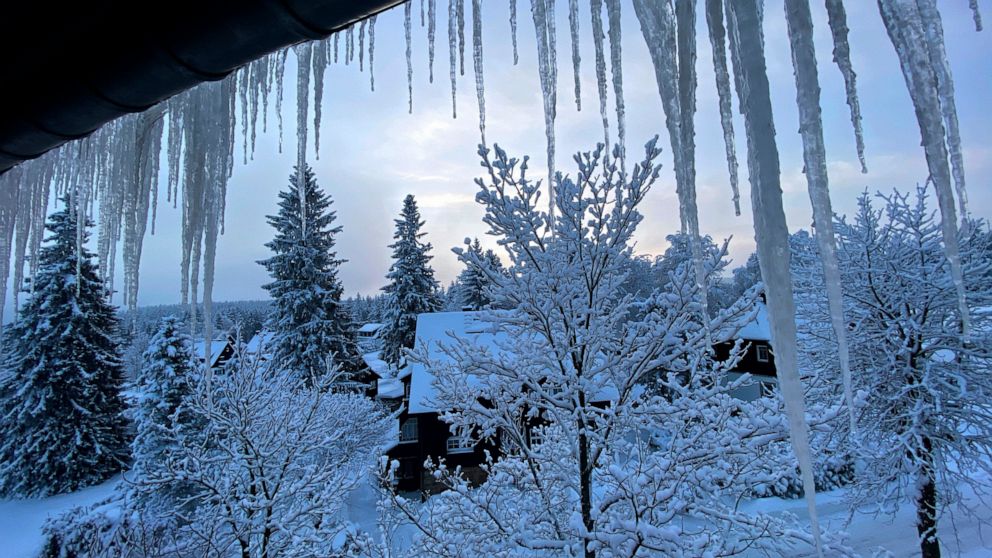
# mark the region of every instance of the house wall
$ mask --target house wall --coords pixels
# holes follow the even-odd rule
[[[758,376],[765,376],[776,377],[776,372],[774,358],[770,343],[766,341],[757,341],[744,340],[748,345],[747,349],[736,364],[731,370],[735,372],[746,372]],[[732,342],[718,344],[714,346],[715,356],[718,361],[724,361],[729,359],[731,351],[734,345]],[[757,353],[759,345],[767,348],[768,354],[768,362],[759,362]]]
[[[429,475],[423,465],[427,458],[436,463],[442,457],[450,469],[460,466],[466,477],[478,483],[485,479],[479,466],[485,461],[485,450],[489,450],[495,457],[498,450],[494,444],[485,442],[477,444],[471,452],[448,454],[446,444],[450,434],[449,424],[441,420],[437,413],[425,413],[410,415],[405,412],[400,415],[399,421],[401,426],[408,418],[416,418],[418,422],[418,438],[416,442],[405,442],[399,443],[387,452],[389,459],[400,461],[400,470],[397,476],[396,488],[400,491],[420,491],[431,493],[439,491],[440,487],[435,485],[433,477]],[[410,471],[412,476],[400,478],[400,474]]]

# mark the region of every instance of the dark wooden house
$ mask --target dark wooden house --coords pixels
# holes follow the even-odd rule
[[[235,354],[235,348],[233,340],[229,337],[224,339],[211,341],[209,351],[209,367],[213,369],[222,369],[226,364]],[[201,363],[205,363],[207,356],[207,347],[205,341],[199,341],[194,343],[194,348],[195,354]]]
[[[400,491],[430,493],[439,489],[424,467],[424,461],[443,458],[451,469],[460,466],[464,475],[477,482],[484,480],[480,466],[485,460],[487,451],[496,459],[501,452],[496,440],[484,440],[475,444],[452,433],[449,425],[439,417],[446,409],[436,408],[432,372],[419,363],[411,363],[394,376],[383,370],[377,370],[375,397],[399,414],[396,437],[386,454],[399,463],[394,487]],[[756,381],[735,391],[734,395],[745,400],[753,400],[769,393],[777,384],[766,309],[761,305],[754,321],[736,333],[735,338],[743,341],[746,350],[726,376],[731,381],[746,373],[752,374]],[[418,346],[426,346],[433,359],[441,356],[439,343],[450,343],[452,335],[461,338],[473,338],[474,342],[494,348],[493,335],[485,332],[476,312],[444,312],[418,315],[416,341]],[[734,340],[714,346],[717,359],[727,360],[734,346]],[[607,406],[612,396],[605,392],[597,400]]]

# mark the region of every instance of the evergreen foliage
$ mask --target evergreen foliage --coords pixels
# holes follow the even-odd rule
[[[429,253],[432,247],[430,243],[421,242],[421,238],[426,234],[420,231],[423,224],[414,197],[408,194],[404,200],[400,218],[395,220],[396,228],[394,235],[395,242],[389,247],[393,249],[393,262],[387,275],[390,282],[383,290],[388,294],[390,299],[383,339],[382,359],[390,363],[399,363],[403,348],[413,348],[415,339],[417,314],[437,311],[442,307],[438,293],[439,285],[429,264],[432,257]]]
[[[460,305],[460,309],[479,310],[489,308],[493,301],[490,291],[495,283],[494,279],[505,272],[502,264],[497,255],[490,249],[484,252],[477,238],[468,245],[464,259],[466,268],[460,273],[457,282],[456,297]]]
[[[273,360],[279,368],[301,374],[304,379],[323,375],[329,367],[329,358],[345,374],[357,372],[364,368],[357,346],[352,317],[341,300],[343,289],[338,276],[339,267],[344,261],[336,257],[335,238],[342,228],[333,225],[337,213],[331,210],[332,200],[319,187],[311,169],[307,167],[304,171],[305,208],[300,207],[298,170],[290,177],[288,188],[279,194],[279,213],[268,217],[268,223],[276,229],[275,238],[265,245],[275,253],[271,258],[258,262],[267,268],[274,281],[264,286],[273,299],[273,312],[266,325],[275,335],[272,342]]]
[[[193,342],[181,320],[173,316],[163,319],[159,330],[151,340],[143,356],[143,363],[133,389],[134,405],[131,413],[137,431],[131,446],[134,460],[133,476],[137,479],[137,487],[154,487],[159,495],[170,496],[176,487],[158,487],[156,480],[162,476],[168,465],[168,460],[178,453],[181,437],[202,428],[203,421],[192,414],[187,405],[197,378],[198,367]],[[138,490],[139,496],[148,490]]]
[[[97,272],[92,253],[84,247],[89,232],[80,230],[75,209],[66,199],[66,207],[50,216],[46,227],[51,234],[40,251],[38,270],[32,282],[33,292],[17,320],[6,332],[4,369],[0,387],[0,494],[36,497],[72,491],[100,482],[122,469],[129,455],[122,395],[123,367],[118,338],[118,321],[113,307],[107,301],[108,293]],[[77,234],[83,241],[77,250]]]

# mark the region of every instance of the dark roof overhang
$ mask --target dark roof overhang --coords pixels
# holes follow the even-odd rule
[[[178,0],[157,4],[104,0],[84,2],[15,2],[4,6],[0,51],[5,56],[0,82],[4,101],[0,106],[0,174],[22,161],[35,158],[67,141],[87,136],[106,123],[124,114],[142,111],[201,82],[221,79],[245,63],[278,49],[306,40],[317,39],[397,4],[402,0]]]

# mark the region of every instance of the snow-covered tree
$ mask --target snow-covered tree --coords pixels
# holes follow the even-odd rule
[[[268,223],[276,229],[275,238],[265,245],[275,254],[262,262],[274,281],[263,286],[273,298],[273,313],[266,325],[275,335],[271,347],[274,362],[283,369],[308,378],[324,374],[331,359],[343,372],[352,373],[364,368],[357,346],[352,317],[341,301],[342,289],[337,270],[344,260],[338,259],[334,250],[336,236],[341,230],[341,226],[333,226],[337,213],[331,210],[332,201],[318,185],[312,171],[307,167],[303,171],[304,196],[300,195],[299,168],[290,176],[288,188],[279,193],[279,213],[268,217]]]
[[[405,348],[413,348],[415,338],[417,315],[421,313],[434,312],[441,308],[441,302],[438,296],[438,284],[429,263],[433,256],[429,255],[432,245],[420,240],[426,233],[420,231],[423,223],[413,195],[406,195],[400,218],[395,220],[394,244],[390,245],[393,250],[393,262],[387,275],[389,282],[383,289],[389,295],[389,307],[387,312],[385,329],[382,334],[383,342],[382,358],[387,362],[398,363]]]
[[[80,223],[73,203],[65,199],[65,208],[51,215],[45,227],[51,233],[41,251],[37,272],[32,279],[32,293],[14,324],[4,332],[5,357],[0,390],[0,493],[24,496],[42,496],[70,491],[99,482],[124,468],[129,455],[122,394],[123,366],[118,340],[118,320],[91,254],[85,245],[91,223]]]
[[[435,463],[435,478],[450,489],[418,511],[397,495],[391,501],[415,520],[423,533],[410,552],[430,555],[541,556],[721,556],[752,550],[782,556],[812,543],[812,537],[789,518],[743,512],[734,504],[794,465],[787,447],[787,425],[777,397],[746,403],[730,396],[730,391],[749,379],[727,382],[721,364],[709,359],[711,343],[733,337],[735,330],[752,318],[756,289],[737,305],[715,314],[705,328],[699,319],[700,298],[691,268],[673,271],[668,288],[654,291],[646,302],[636,302],[620,289],[631,250],[631,237],[642,218],[637,209],[660,172],[655,160],[660,151],[653,140],[647,144],[645,159],[621,174],[616,158],[604,160],[602,148],[575,157],[579,169],[575,179],[558,174],[554,186],[554,219],[541,209],[540,184],[527,180],[526,165],[499,149],[479,148],[488,178],[477,180],[486,223],[510,256],[510,272],[499,280],[492,294],[504,310],[483,311],[477,316],[488,340],[454,338],[437,352],[415,350],[410,357],[421,360],[435,377],[435,401],[454,432],[471,439],[498,438],[503,455],[486,465],[487,479],[476,488],[456,471]],[[842,554],[848,551],[830,538],[824,543],[831,553]],[[658,389],[642,387],[645,377],[661,375]]]
[[[494,281],[495,275],[504,273],[502,263],[494,251],[490,249],[484,251],[477,238],[468,245],[465,261],[465,268],[459,275],[454,291],[455,296],[458,300],[460,308],[467,308],[473,310],[488,308],[492,302],[489,292]]]
[[[722,293],[726,299],[735,299],[762,281],[757,254],[758,253],[751,253],[744,264],[739,267],[733,269],[732,274],[727,286]]]
[[[162,320],[160,328],[151,340],[143,358],[144,362],[132,389],[133,405],[131,414],[135,427],[135,437],[132,443],[133,467],[129,481],[134,483],[136,497],[143,498],[153,495],[158,499],[165,499],[159,505],[179,505],[169,499],[183,487],[160,483],[159,479],[165,474],[168,461],[179,449],[179,439],[203,428],[203,423],[187,406],[198,376],[198,362],[188,330],[178,318],[168,317]]]
[[[246,558],[281,556],[328,556],[335,537],[345,529],[338,515],[352,489],[366,480],[369,470],[377,461],[388,430],[387,416],[375,403],[361,395],[329,389],[335,381],[333,371],[315,379],[312,385],[295,375],[242,352],[225,371],[199,383],[188,408],[204,422],[203,430],[181,438],[180,448],[168,462],[161,480],[187,484],[197,504],[192,512],[177,507],[170,511],[186,539],[202,547],[195,555],[224,556],[234,554]]]
[[[992,389],[992,290],[992,257],[985,239],[988,230],[984,223],[965,221],[958,234],[972,326],[970,337],[962,334],[956,287],[944,251],[941,224],[927,205],[927,187],[910,194],[896,192],[882,197],[884,208],[877,210],[867,193],[860,197],[856,216],[837,222],[840,266],[845,283],[846,311],[851,327],[851,352],[854,380],[862,401],[858,409],[857,455],[862,464],[853,496],[858,505],[873,504],[888,512],[905,499],[915,503],[922,556],[928,558],[939,557],[938,520],[960,497],[960,487],[970,486],[983,495],[992,467],[992,408],[988,405]]]

